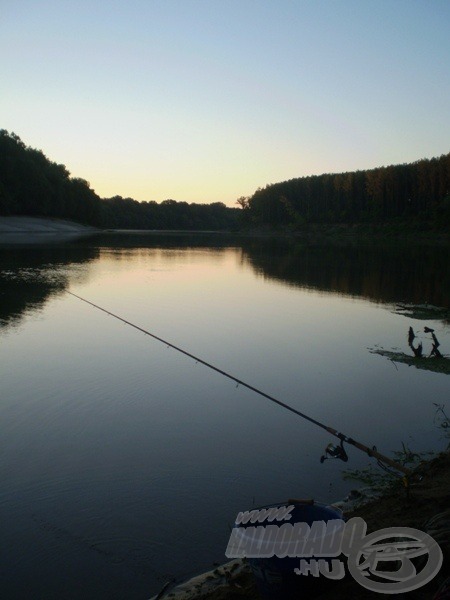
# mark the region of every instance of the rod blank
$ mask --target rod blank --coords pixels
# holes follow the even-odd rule
[[[408,476],[413,472],[406,467],[378,452],[375,448],[371,449],[367,446],[347,436],[307,415],[257,388],[237,378],[231,374],[181,348],[145,329],[125,319],[74,293],[67,291],[67,293],[76,298],[133,328],[145,334],[192,359],[198,363],[200,363],[242,386],[269,400],[308,421],[325,430],[342,441],[350,444],[381,462],[403,473]]]

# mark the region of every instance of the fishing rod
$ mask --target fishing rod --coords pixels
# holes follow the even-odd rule
[[[329,443],[325,451],[325,455],[320,458],[322,464],[326,459],[334,458],[348,462],[348,456],[344,447],[345,442],[357,448],[371,457],[375,458],[380,466],[384,468],[390,467],[402,473],[408,477],[412,474],[412,470],[385,456],[377,451],[376,447],[371,448],[305,414],[282,401],[247,383],[227,372],[158,336],[151,332],[125,319],[78,295],[66,290],[68,294],[116,319],[129,326],[145,334],[201,364],[242,386],[269,400],[302,418],[325,430],[340,440],[339,447]]]

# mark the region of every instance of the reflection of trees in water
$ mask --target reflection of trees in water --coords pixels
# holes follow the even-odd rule
[[[181,257],[191,250],[204,249],[221,253],[228,248],[241,248],[241,263],[248,265],[261,276],[291,285],[369,299],[376,302],[421,304],[426,303],[450,308],[450,247],[418,247],[405,244],[396,246],[350,245],[307,246],[298,241],[269,238],[253,238],[242,236],[206,234],[102,234],[93,241],[53,246],[14,247],[0,249],[0,327],[14,325],[24,313],[40,309],[47,299],[64,291],[71,281],[79,281],[87,277],[88,271],[80,266],[84,263],[98,259],[105,251],[118,259],[126,259],[140,251],[145,253],[167,249],[178,250]],[[178,251],[172,254],[178,258]]]
[[[105,254],[118,261],[127,260],[138,257],[164,257],[165,262],[181,260],[198,255],[199,250],[205,249],[209,255],[215,254],[216,258],[225,257],[225,250],[233,245],[233,236],[210,233],[193,233],[167,232],[162,233],[156,232],[136,233],[110,233],[102,234],[97,240],[101,247],[101,255]]]
[[[150,252],[166,249],[179,250],[173,257],[185,256],[187,250],[202,248],[216,248],[219,253],[231,245],[227,236],[222,237],[212,234],[160,234],[156,235],[142,234],[117,234],[111,233],[69,244],[54,245],[10,246],[0,248],[0,328],[15,326],[25,314],[41,309],[49,298],[64,292],[70,282],[85,280],[88,275],[87,269],[77,269],[75,265],[80,265],[84,263],[99,259],[104,251],[118,260],[127,260],[141,251],[146,255]]]
[[[71,280],[81,281],[87,277],[86,271],[74,269],[72,265],[85,263],[97,258],[99,253],[97,248],[73,245],[68,246],[53,246],[13,247],[0,249],[0,327],[6,327],[15,326],[25,314],[39,310],[49,298],[63,292]]]
[[[160,249],[176,249],[185,250],[190,248],[195,249],[201,248],[214,249],[228,248],[231,246],[240,245],[243,237],[231,234],[200,232],[191,233],[173,232],[131,232],[121,233],[107,232],[95,239],[101,246],[113,249]]]
[[[220,250],[225,248],[236,247],[242,248],[242,263],[250,265],[255,271],[263,276],[292,285],[365,298],[379,302],[393,303],[400,302],[420,304],[425,302],[439,306],[450,307],[450,274],[448,267],[450,256],[450,247],[425,246],[419,247],[407,243],[391,246],[346,244],[306,245],[296,240],[251,237],[219,234],[183,234],[175,233],[152,234],[140,233],[128,235],[111,233],[101,237],[102,245],[123,250],[139,247],[143,248],[180,250],[182,256],[189,249],[203,248]],[[123,252],[118,252],[117,257],[123,256]]]
[[[88,275],[87,269],[77,269],[75,265],[80,265],[100,258],[104,250],[118,260],[127,260],[141,250],[143,254],[164,249],[180,250],[173,257],[185,256],[186,251],[201,248],[215,248],[219,253],[231,245],[227,236],[222,237],[212,234],[161,234],[157,235],[141,234],[111,234],[101,235],[86,242],[82,240],[74,243],[57,245],[7,246],[0,248],[0,328],[15,326],[25,314],[41,309],[49,298],[64,292],[70,282],[85,280]]]
[[[373,301],[391,303],[400,302],[433,304],[437,306],[450,307],[450,248],[433,246],[419,247],[407,244],[394,246],[351,245],[308,246],[297,243],[278,240],[247,240],[243,245],[243,258],[252,268],[263,276],[297,286],[333,292],[345,295],[368,298]]]

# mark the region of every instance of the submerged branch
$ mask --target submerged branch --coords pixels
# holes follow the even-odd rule
[[[414,366],[419,369],[423,369],[444,374],[450,374],[450,358],[442,355],[439,357],[434,356],[432,357],[417,357],[408,355],[402,352],[385,350],[381,348],[373,348],[368,350],[374,354],[378,354],[387,358],[395,363],[397,362],[407,364],[410,366]]]

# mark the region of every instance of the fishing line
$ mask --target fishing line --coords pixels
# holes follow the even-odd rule
[[[227,372],[179,347],[149,331],[94,303],[78,295],[66,290],[68,294],[118,320],[127,325],[164,344],[169,348],[171,348],[231,380],[263,397],[323,429],[335,436],[340,440],[340,445],[336,447],[330,443],[325,450],[325,455],[321,457],[321,462],[329,458],[338,458],[346,462],[348,457],[343,446],[344,442],[349,443],[379,461],[407,475],[411,475],[411,470],[383,455],[378,452],[375,447],[370,448],[311,417],[280,400],[251,385]]]

